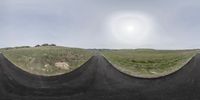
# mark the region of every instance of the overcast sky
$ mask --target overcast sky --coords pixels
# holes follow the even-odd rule
[[[28,45],[32,46],[37,44],[48,43],[54,43],[60,45],[71,47],[92,48],[144,48],[167,49],[175,49],[196,48],[200,48],[200,0],[0,0],[0,47]],[[121,42],[114,37],[110,32],[108,28],[108,21],[109,17],[118,12],[127,12],[132,13],[139,12],[144,14],[150,16],[154,24],[153,31],[148,38],[148,41],[143,42],[138,45],[135,43],[125,43]]]

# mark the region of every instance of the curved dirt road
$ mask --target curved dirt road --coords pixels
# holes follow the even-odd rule
[[[67,74],[57,76],[53,76],[47,77],[34,75],[23,71],[14,65],[10,62],[0,53],[0,100],[200,100],[200,54],[197,55],[190,61],[180,70],[174,73],[164,77],[153,79],[145,79],[133,77],[120,72],[116,69],[103,57],[98,55],[94,56],[78,69]]]

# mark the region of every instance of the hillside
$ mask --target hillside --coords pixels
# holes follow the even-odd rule
[[[178,70],[186,64],[198,51],[199,50],[162,50],[144,49],[123,49],[119,50],[102,50],[101,52],[115,67],[123,72],[137,77],[152,78],[163,76],[167,75],[174,72]]]
[[[48,76],[61,74],[69,72],[77,68],[88,60],[92,55],[92,53],[86,50],[77,48],[70,48],[58,46],[42,46],[38,47],[29,47],[11,48],[1,49],[0,52],[2,52],[6,58],[20,68],[31,73],[39,75],[43,75]]]

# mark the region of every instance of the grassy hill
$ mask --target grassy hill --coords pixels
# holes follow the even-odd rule
[[[115,67],[123,72],[134,76],[148,78],[153,78],[162,76],[167,75],[174,72],[178,70],[192,58],[200,50],[165,50],[143,49],[122,49],[118,50],[112,49],[90,49],[70,48],[58,46],[53,45],[53,46],[46,45],[42,46],[31,47],[27,46],[1,49],[0,50],[10,61],[23,70],[34,74],[41,75],[49,76],[67,73],[77,68],[87,61],[92,55],[97,54],[101,54],[105,56]]]
[[[10,48],[0,49],[0,52],[2,52],[6,58],[7,58],[13,63],[20,68],[31,73],[39,75],[43,75],[48,76],[61,74],[69,72],[77,68],[88,60],[93,54],[90,52],[86,50],[77,48],[69,48],[57,46],[42,46],[38,47],[24,47]]]
[[[134,76],[139,77],[149,78],[158,77],[162,76],[167,75],[176,71],[182,67],[185,64],[199,51],[197,50],[159,50],[147,49],[143,49],[125,50],[121,49],[123,50],[102,50],[101,53],[113,64],[114,64],[117,69],[121,70],[121,71]]]

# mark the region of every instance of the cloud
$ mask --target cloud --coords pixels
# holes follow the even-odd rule
[[[153,1],[147,0],[82,0],[2,0],[0,3],[0,47],[12,46],[17,45],[33,45],[36,43],[52,42],[58,44],[68,46],[90,48],[134,48],[145,47],[154,48],[168,48],[172,49],[181,48],[196,48],[200,45],[197,43],[199,39],[198,40],[200,29],[199,18],[200,2],[197,0],[164,0],[155,0]],[[121,44],[119,41],[115,42],[114,38],[110,33],[106,31],[106,18],[114,12],[120,12],[125,11],[134,12],[136,11],[144,13],[153,17],[156,23],[155,32],[148,41],[148,44],[141,44],[138,46],[131,44]]]

